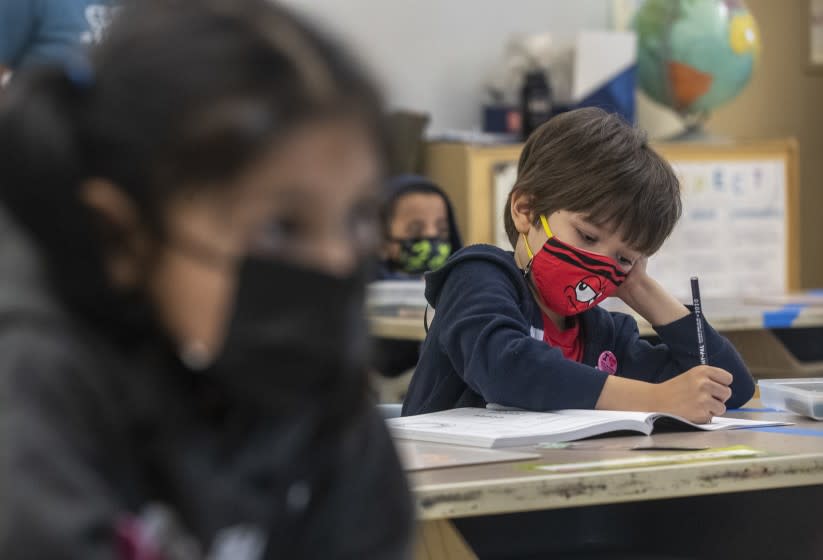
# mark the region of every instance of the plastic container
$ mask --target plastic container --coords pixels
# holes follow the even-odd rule
[[[791,412],[818,420],[823,422],[823,378],[766,379],[758,381],[761,402],[766,406]]]

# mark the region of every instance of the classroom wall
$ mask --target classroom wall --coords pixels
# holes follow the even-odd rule
[[[763,47],[761,59],[750,84],[738,97],[712,114],[707,124],[708,132],[718,137],[737,138],[760,138],[797,137],[800,147],[800,281],[803,288],[823,288],[823,225],[819,216],[823,210],[823,70],[816,73],[808,71],[808,29],[809,0],[746,0],[758,23]],[[638,93],[638,123],[647,130],[652,138],[663,138],[674,135],[683,129],[677,116]]]
[[[794,136],[798,138],[800,146],[801,258],[801,283],[804,288],[823,288],[823,156],[823,70],[813,74],[807,70],[808,48],[809,0],[747,0],[747,4],[753,13],[760,27],[764,49],[759,66],[749,86],[738,98],[716,112],[709,121],[708,128],[714,133],[737,137],[755,137],[760,138]]]
[[[549,31],[568,38],[581,29],[604,29],[618,23],[639,2],[628,0],[282,0],[285,4],[303,12],[343,38],[377,76],[392,107],[428,112],[431,116],[430,132],[456,128],[477,128],[480,124],[480,107],[486,99],[483,84],[491,69],[498,63],[508,38],[513,34]],[[746,0],[760,26],[764,48],[760,64],[748,88],[738,98],[715,112],[707,123],[710,132],[731,137],[767,138],[793,136],[801,142],[801,283],[805,288],[823,287],[823,227],[817,215],[823,211],[823,73],[813,74],[807,71],[808,0]],[[640,95],[638,109],[640,124],[648,129],[652,137],[663,137],[678,132],[679,123],[671,114]]]
[[[490,70],[501,60],[504,47],[512,34],[548,31],[570,36],[580,29],[604,29],[610,27],[614,0],[283,0],[284,3],[313,17],[354,46],[382,83],[391,106],[431,113],[430,130],[480,128],[480,107],[486,99],[483,84]]]

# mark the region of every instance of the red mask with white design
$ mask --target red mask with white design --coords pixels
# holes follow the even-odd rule
[[[615,259],[573,247],[557,239],[552,233],[546,218],[541,215],[540,219],[548,239],[535,256],[532,251],[524,234],[524,239],[530,260],[526,273],[548,308],[562,316],[569,316],[581,313],[591,308],[615,293],[619,286],[626,280],[627,275]]]

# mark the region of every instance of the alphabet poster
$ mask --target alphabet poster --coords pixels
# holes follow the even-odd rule
[[[689,277],[696,275],[700,278],[701,294],[705,297],[735,297],[766,293],[784,293],[787,287],[786,167],[782,159],[738,160],[701,162],[671,162],[681,181],[683,215],[675,230],[659,252],[650,259],[648,269],[650,274],[674,295],[684,301],[690,298]]]

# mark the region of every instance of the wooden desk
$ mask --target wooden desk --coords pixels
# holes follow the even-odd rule
[[[742,299],[705,299],[703,303],[705,317],[716,330],[723,332],[760,331],[771,328],[790,328],[819,327],[823,326],[823,305],[810,305],[799,307],[748,303]],[[636,319],[641,336],[654,336],[655,333],[650,324],[620,300],[610,299],[605,302],[603,307],[609,310],[630,314]]]
[[[788,309],[784,306],[746,303],[742,300],[705,300],[704,305],[704,315],[714,328],[722,332],[760,331],[770,328],[790,328],[823,327],[823,305],[811,305],[798,309]],[[372,335],[377,337],[410,340],[423,340],[426,335],[423,324],[423,309],[403,309],[403,315],[381,314],[369,314],[369,322]],[[623,312],[635,316],[641,336],[655,336],[650,324],[618,300],[607,300],[603,307],[611,311]],[[429,310],[429,322],[433,318],[434,312]]]
[[[704,302],[704,312],[711,325],[725,335],[738,349],[754,375],[761,378],[780,377],[802,377],[823,375],[823,362],[800,363],[769,330],[775,328],[823,328],[823,305],[809,305],[800,307],[754,304],[738,299],[708,300]],[[402,309],[403,315],[369,314],[370,332],[376,337],[407,340],[423,340],[426,334],[423,324],[423,309]],[[655,332],[647,322],[618,300],[607,300],[604,305],[605,309],[632,314],[636,318],[641,336],[654,336]],[[429,322],[435,313],[429,310]]]
[[[710,433],[704,432],[671,433],[642,437],[623,437],[589,440],[573,449],[538,449],[541,459],[519,463],[506,463],[438,469],[409,473],[418,518],[423,521],[422,533],[451,545],[449,555],[458,557],[460,540],[443,521],[459,518],[609,504],[759,491],[806,486],[823,489],[823,424],[784,413],[753,413],[737,412],[735,416],[758,419],[783,419],[796,422],[795,426],[779,429],[740,430]],[[723,447],[744,445],[767,452],[768,456],[676,465],[581,472],[573,474],[551,474],[532,469],[531,464],[560,464],[637,456],[638,454],[671,453],[667,451],[636,452],[627,449],[640,444],[663,446]],[[436,546],[430,545],[419,557],[437,558]],[[472,558],[471,552],[463,548],[463,558]],[[823,517],[819,517],[821,534],[823,532]],[[534,447],[517,450],[535,451]],[[719,512],[705,512],[712,516]]]
[[[569,475],[557,475],[525,469],[522,463],[503,463],[422,471],[410,473],[419,519],[427,520],[629,501],[667,498],[816,484],[823,484],[823,424],[782,413],[755,414],[738,412],[735,416],[751,418],[786,418],[799,423],[794,428],[820,431],[820,437],[788,437],[782,432],[739,430],[720,432],[694,432],[595,439],[584,442],[589,448],[536,450],[543,456],[534,463],[558,464],[638,456],[638,452],[624,449],[636,445],[715,447],[745,445],[776,455],[768,457],[758,457],[685,465],[593,472]],[[535,451],[535,448],[513,448],[512,450]]]
[[[399,340],[404,340],[421,341],[425,339],[426,334],[423,322],[423,314],[421,310],[419,317],[382,315],[370,314],[368,317],[370,332],[374,337]]]

